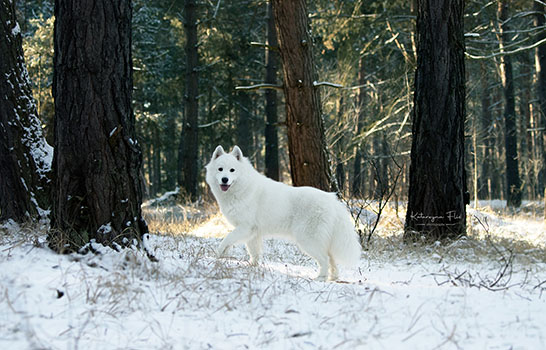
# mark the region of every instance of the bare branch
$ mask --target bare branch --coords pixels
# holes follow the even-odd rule
[[[203,124],[198,125],[198,128],[204,128],[212,126],[221,122],[221,120],[216,120],[209,123]]]
[[[250,42],[251,47],[252,46],[268,48],[266,49],[274,51],[279,51],[279,47],[277,46],[270,45],[265,43],[255,42]]]
[[[322,86],[327,86],[335,88],[343,88],[343,85],[338,84],[329,82],[320,82],[314,81],[313,84],[313,86],[317,87]]]
[[[248,86],[239,86],[235,87],[235,90],[249,90],[268,89],[281,90],[283,89],[281,85],[262,83],[264,84],[259,84]]]
[[[523,47],[520,47],[514,50],[505,52],[497,52],[490,55],[484,56],[479,56],[473,55],[467,52],[464,52],[466,56],[472,59],[488,59],[500,56],[516,54],[517,53],[535,48],[546,42],[546,38],[543,39],[531,45]]]

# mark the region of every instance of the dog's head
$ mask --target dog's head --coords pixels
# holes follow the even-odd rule
[[[206,167],[206,180],[209,186],[214,190],[219,188],[223,192],[229,191],[232,186],[236,184],[238,179],[241,177],[245,159],[240,148],[238,146],[234,146],[233,150],[229,153],[225,152],[222,146],[217,146],[208,165]]]

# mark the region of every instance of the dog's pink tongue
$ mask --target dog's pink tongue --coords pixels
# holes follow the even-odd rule
[[[230,185],[223,184],[221,185],[220,186],[223,192],[224,190],[224,192],[227,191],[229,189]]]

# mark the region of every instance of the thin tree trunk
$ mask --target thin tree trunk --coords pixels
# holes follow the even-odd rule
[[[312,52],[312,41],[306,4],[306,0],[272,0],[273,9],[280,47],[280,53],[283,65],[283,71],[284,83],[283,87],[285,98],[289,153],[292,181],[295,186],[311,186],[328,191],[332,189],[331,174],[328,159],[321,108],[321,103],[318,89],[314,84],[316,78],[314,62]]]
[[[153,187],[152,195],[156,195],[162,191],[162,181],[161,152],[162,152],[161,148],[161,144],[159,132],[159,125],[154,124],[153,135],[153,142],[152,140],[153,147],[153,159],[154,175],[152,185],[153,183],[152,189]]]
[[[410,179],[405,231],[405,239],[412,241],[417,239],[434,240],[458,237],[465,234],[466,215],[465,204],[467,195],[464,156],[465,82],[463,13],[464,7],[464,0],[419,0],[417,22],[417,67],[415,75],[415,88],[413,118]]]
[[[237,96],[239,103],[239,111],[237,120],[236,135],[237,144],[242,150],[248,154],[251,154],[252,135],[251,130],[252,115],[251,108],[252,102],[250,96],[247,92],[243,91],[239,91]]]
[[[20,222],[37,218],[49,205],[49,198],[48,193],[52,151],[51,147],[47,144],[43,135],[32,93],[24,60],[21,31],[15,16],[15,5],[13,1],[0,0],[0,51],[2,55],[0,62],[0,124],[0,222],[9,219]]]
[[[345,145],[345,140],[344,134],[343,125],[339,125],[341,126],[341,134],[338,141],[336,145],[336,154],[338,155],[336,161],[335,174],[337,183],[337,187],[340,195],[343,196],[345,191],[345,171],[343,162],[342,157],[343,151],[342,147]],[[342,122],[345,110],[343,94],[341,94],[338,103],[338,109],[337,118],[338,122]]]
[[[365,86],[366,82],[365,75],[364,58],[360,56],[358,78],[359,83],[358,98],[358,110],[357,117],[356,136],[359,140],[356,146],[353,170],[352,195],[360,199],[364,194],[363,177],[364,170],[362,164],[362,150],[364,142],[361,138],[361,134],[363,129],[365,115],[364,111],[366,94]]]
[[[538,186],[538,192],[540,193],[544,192],[545,210],[545,221],[546,219],[546,150],[544,146],[546,145],[546,44],[542,44],[536,48],[535,59],[536,72],[538,80],[537,93],[540,117],[539,115],[541,132],[537,140],[537,148],[540,150],[542,159],[542,168],[539,173]],[[536,11],[535,22],[536,27],[543,27],[546,23],[546,6],[537,1],[534,1],[534,10]],[[546,39],[546,31],[540,30],[536,41]]]
[[[478,117],[474,116],[472,123],[472,139],[473,161],[473,174],[472,178],[473,182],[474,209],[477,209],[479,204],[479,200],[478,191],[479,193],[478,180],[479,175],[478,166],[478,158],[479,154],[478,149]]]
[[[184,126],[185,122],[186,106],[184,105],[182,109],[182,128],[180,133],[178,145],[177,160],[177,182],[182,191],[185,191],[184,182],[184,163],[185,159],[184,155],[185,147],[185,135],[186,131]]]
[[[517,133],[515,107],[515,99],[513,75],[512,61],[510,55],[503,55],[501,58],[501,74],[503,86],[505,103],[504,110],[505,152],[506,180],[506,187],[507,205],[510,207],[519,207],[521,204],[521,184],[518,166],[517,137]],[[504,0],[498,3],[498,13],[500,24],[500,47],[502,52],[509,41],[509,29],[507,21],[508,17],[508,3]]]
[[[55,100],[55,150],[53,164],[55,183],[55,190],[49,238],[50,246],[60,252],[79,249],[93,238],[96,242],[115,246],[131,244],[149,230],[141,215],[142,189],[140,173],[142,155],[135,136],[135,120],[131,105],[132,86],[131,25],[132,10],[130,1],[113,2],[105,0],[84,1],[74,0],[57,0],[55,4],[54,63],[54,78],[53,93]]]
[[[481,117],[480,134],[484,136],[484,147],[482,167],[481,178],[483,184],[486,191],[482,191],[482,198],[492,199],[493,178],[492,173],[493,165],[492,161],[493,155],[492,149],[493,149],[492,135],[493,125],[493,119],[491,113],[490,91],[488,77],[488,73],[485,66],[485,62],[480,62],[481,82],[481,108],[482,106]]]
[[[165,156],[165,161],[163,167],[165,170],[166,177],[165,182],[165,186],[168,190],[172,190],[175,188],[177,181],[177,176],[176,171],[177,165],[176,144],[174,141],[176,138],[176,111],[172,110],[167,118],[166,124],[166,128],[165,132],[167,140],[171,140],[173,141],[166,143],[164,152]]]
[[[279,145],[277,128],[278,118],[277,105],[278,101],[276,89],[267,89],[265,92],[266,104],[265,111],[266,115],[265,136],[265,175],[270,178],[277,181],[279,180]],[[274,48],[278,48],[277,34],[276,33],[274,15],[272,9],[271,2],[268,3],[267,32],[266,67],[266,77],[265,82],[269,84],[277,84],[278,56]]]
[[[383,199],[384,194],[388,192],[388,175],[386,170],[385,161],[386,150],[384,150],[383,143],[383,132],[374,132],[372,139],[372,147],[373,153],[371,158],[373,166],[371,177],[372,183],[370,187],[372,191],[371,195],[377,200]],[[375,103],[378,107],[376,113],[381,116],[383,112],[381,91],[375,94]]]
[[[521,73],[525,78],[522,82],[521,86],[520,103],[520,113],[523,117],[519,126],[521,136],[520,151],[520,156],[522,168],[523,182],[526,186],[522,188],[522,195],[526,195],[526,199],[533,200],[536,198],[536,179],[534,166],[532,132],[529,130],[532,125],[531,110],[530,106],[532,85],[532,66],[530,52],[525,52],[520,55],[522,64]]]
[[[185,0],[184,13],[184,26],[186,34],[186,80],[185,103],[185,119],[183,127],[183,137],[181,137],[181,143],[183,140],[183,151],[181,155],[183,167],[182,172],[183,173],[181,186],[194,202],[197,198],[198,164],[198,64],[198,50],[197,29],[196,0]]]

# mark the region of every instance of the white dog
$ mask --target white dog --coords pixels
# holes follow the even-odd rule
[[[220,256],[232,245],[245,242],[251,263],[258,263],[262,250],[262,241],[264,237],[278,237],[288,239],[296,243],[302,251],[315,259],[320,267],[317,279],[325,280],[328,274],[331,281],[337,279],[337,263],[350,266],[356,265],[360,257],[361,248],[348,212],[342,203],[338,201],[335,195],[310,187],[293,187],[272,180],[258,173],[243,155],[239,147],[235,146],[230,154],[225,153],[221,145],[214,151],[211,161],[206,167],[206,180],[220,207],[223,214],[235,229],[224,238],[217,251]]]

